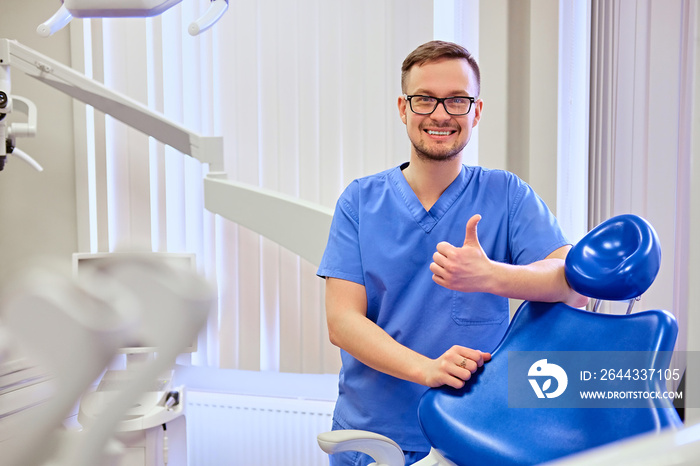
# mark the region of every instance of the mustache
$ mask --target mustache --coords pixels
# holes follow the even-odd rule
[[[423,130],[428,128],[433,129],[451,129],[457,131],[461,130],[459,125],[451,124],[450,122],[442,123],[428,121],[419,125],[419,129]]]

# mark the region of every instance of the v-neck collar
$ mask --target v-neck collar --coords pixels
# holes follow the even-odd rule
[[[390,172],[390,179],[403,199],[407,208],[418,224],[428,233],[430,232],[459,197],[468,184],[469,178],[466,166],[462,165],[460,173],[441,195],[431,208],[427,212],[419,200],[403,174],[402,170],[407,167],[409,162],[408,161]]]

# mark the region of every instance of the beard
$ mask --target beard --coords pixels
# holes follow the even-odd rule
[[[466,147],[466,143],[454,145],[450,147],[446,147],[442,146],[430,148],[422,142],[418,142],[413,144],[415,152],[419,159],[434,161],[448,161],[453,159],[461,154],[462,150]]]
[[[419,159],[442,162],[440,161],[449,161],[460,155],[468,143],[468,139],[464,141],[457,140],[453,144],[449,145],[432,142],[433,143],[427,143],[422,138],[415,141],[411,139],[411,142]],[[454,129],[456,128],[449,127],[449,129]],[[422,127],[419,131],[423,132]],[[461,129],[457,129],[458,133]]]

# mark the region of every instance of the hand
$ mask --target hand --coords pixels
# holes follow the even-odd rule
[[[446,385],[458,389],[464,386],[466,380],[468,380],[476,370],[491,359],[491,354],[475,350],[460,346],[454,346],[436,359],[430,360],[428,365],[425,370],[425,385],[432,387],[436,387]]]
[[[467,223],[464,244],[460,247],[456,247],[446,242],[440,242],[437,246],[430,269],[433,273],[433,280],[440,285],[449,289],[466,292],[481,291],[488,291],[488,279],[492,276],[493,264],[483,250],[479,242],[477,232],[477,226],[482,216],[477,214],[471,217]]]

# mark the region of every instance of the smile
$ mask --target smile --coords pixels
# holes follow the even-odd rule
[[[451,134],[452,134],[453,131],[440,131],[430,130],[426,130],[426,131],[429,135],[440,136],[447,136]]]

